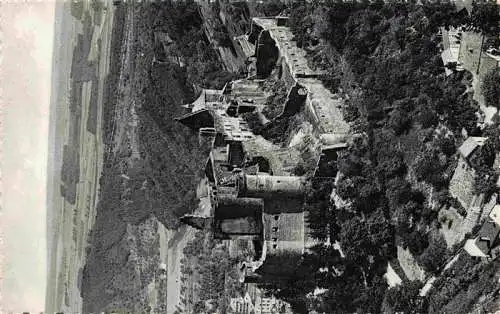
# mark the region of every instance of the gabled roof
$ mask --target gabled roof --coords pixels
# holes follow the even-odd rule
[[[474,239],[469,239],[465,242],[464,249],[469,255],[477,257],[487,257],[488,255],[484,252],[482,248],[478,247],[477,242],[476,244],[477,239],[478,238]]]
[[[489,215],[489,218],[496,223],[497,226],[500,227],[500,205],[495,205],[491,211]]]
[[[189,113],[188,113],[179,117],[175,118],[175,120],[181,122],[181,123],[194,129],[198,129],[202,127],[214,127],[214,119],[212,113],[207,109],[204,109]]]
[[[494,244],[497,239],[500,232],[500,227],[492,220],[488,219],[481,227],[475,239],[468,239],[464,247],[464,248],[470,255],[475,256],[485,257],[489,256],[490,251]]]
[[[500,228],[496,224],[495,222],[489,219],[481,226],[481,228],[478,233],[478,237],[483,240],[486,241],[491,245],[495,241],[498,236],[500,232]]]
[[[485,137],[468,137],[462,145],[460,146],[459,151],[463,158],[468,158],[473,151],[478,147],[483,145],[487,138]]]

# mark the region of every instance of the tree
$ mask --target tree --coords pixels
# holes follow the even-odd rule
[[[388,123],[389,127],[394,131],[396,135],[399,135],[408,130],[411,126],[411,122],[412,120],[408,112],[400,109],[396,109],[391,112],[391,114]]]
[[[430,237],[429,245],[424,251],[418,258],[419,264],[427,271],[436,274],[441,268],[447,257],[447,247],[446,242],[443,236],[438,232],[434,232]]]
[[[439,152],[435,149],[425,149],[416,157],[414,166],[413,167],[417,179],[427,182],[438,188],[442,186],[446,183],[443,173],[446,167],[442,160],[439,156]]]
[[[500,110],[500,72],[497,68],[493,68],[487,72],[483,79],[483,83],[482,88],[486,106],[492,106]]]
[[[493,2],[479,3],[473,2],[473,7],[470,19],[469,26],[478,31],[494,36],[498,36],[498,27],[500,20],[499,9],[497,4]]]
[[[476,174],[474,182],[474,191],[479,194],[484,193],[488,197],[492,195],[497,190],[497,186],[498,174],[494,169],[490,168],[481,168]]]
[[[349,259],[351,261],[357,261],[358,265],[363,265],[366,261],[367,253],[366,249],[370,249],[370,240],[367,225],[366,223],[361,221],[360,217],[354,217],[343,222],[339,237],[346,259]]]
[[[395,287],[390,288],[387,292],[385,297],[387,304],[391,307],[393,311],[408,314],[417,314],[425,312],[423,299],[419,296],[419,292],[423,284],[419,281],[411,281],[409,282],[405,282]]]

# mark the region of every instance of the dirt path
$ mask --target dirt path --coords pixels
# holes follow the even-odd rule
[[[168,289],[167,302],[167,314],[171,314],[175,311],[176,305],[180,303],[181,293],[180,295],[181,285],[181,260],[183,257],[183,250],[186,246],[188,242],[194,239],[197,230],[188,226],[184,226],[179,229],[175,235],[172,232],[172,243],[169,244],[168,253],[168,281],[167,285]],[[210,197],[206,196],[200,198],[199,208],[194,213],[200,215],[209,215],[211,208]],[[199,196],[204,194],[203,188],[199,185],[198,190]]]
[[[183,250],[184,248],[190,240],[194,239],[195,229],[187,227],[182,227],[180,231],[178,231],[180,234],[180,239],[178,242],[171,244],[168,250],[168,269],[167,286],[168,290],[167,299],[167,314],[170,314],[174,312],[177,304],[179,303],[181,295],[180,296],[181,282],[181,272],[180,270],[181,260],[183,256]]]
[[[134,57],[133,49],[132,45],[135,39],[134,24],[134,10],[130,5],[127,10],[127,17],[125,18],[124,33],[124,43],[121,48],[120,73],[117,89],[119,93],[113,117],[114,120],[112,134],[113,144],[111,150],[115,153],[127,146],[125,142],[131,138],[131,134],[135,133],[135,128],[136,124],[130,123],[134,120],[132,116],[134,103],[133,98],[133,90],[130,83],[133,77]]]

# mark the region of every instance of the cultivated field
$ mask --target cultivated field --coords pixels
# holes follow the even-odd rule
[[[85,261],[87,240],[94,221],[103,159],[102,123],[104,80],[109,71],[109,56],[113,15],[112,5],[93,1],[76,3],[72,2],[61,2],[56,9],[56,15],[52,97],[51,103],[49,175],[48,216],[48,254],[49,262],[46,304],[46,312],[52,313],[58,311],[73,313],[81,312],[82,304],[79,287],[81,279],[81,271]]]

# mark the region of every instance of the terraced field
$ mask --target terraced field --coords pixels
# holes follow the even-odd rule
[[[103,152],[102,133],[104,79],[109,73],[109,56],[113,18],[113,6],[94,1],[77,3],[73,2],[61,2],[56,8],[55,43],[54,51],[53,84],[51,103],[50,141],[49,148],[52,158],[49,165],[48,217],[47,222],[49,268],[46,301],[46,312],[64,311],[70,313],[82,312],[82,300],[80,295],[81,271],[85,261],[85,250],[88,240],[88,236],[94,222],[99,186],[99,178],[102,171]]]

